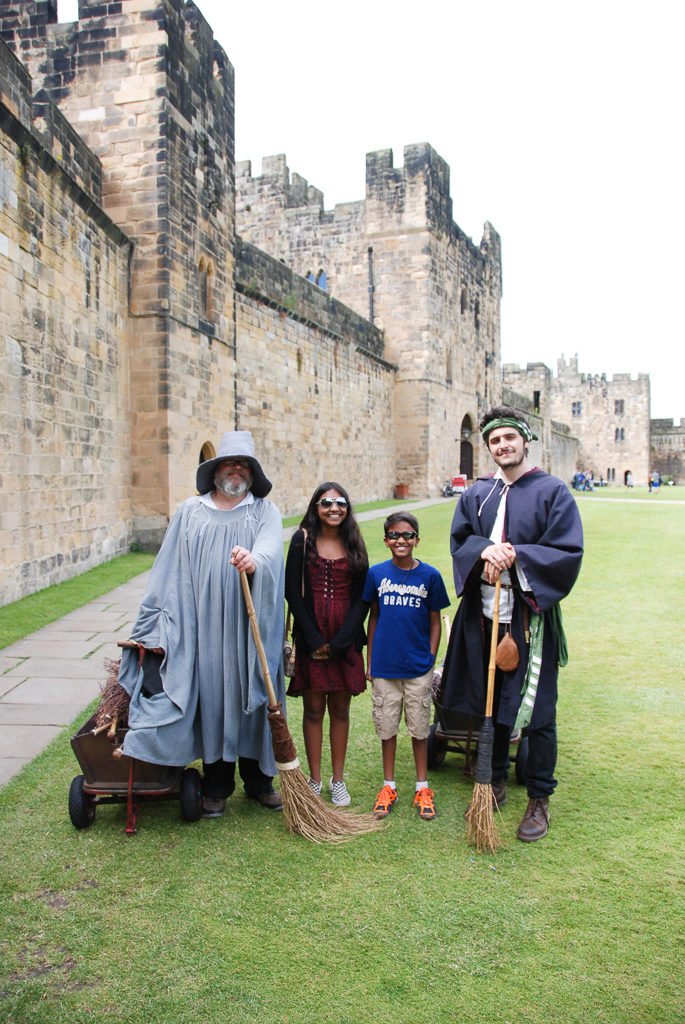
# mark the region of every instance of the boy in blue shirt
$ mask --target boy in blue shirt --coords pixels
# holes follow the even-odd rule
[[[431,687],[434,665],[441,637],[441,610],[450,604],[442,578],[436,569],[416,559],[414,553],[419,543],[419,523],[409,512],[396,512],[387,517],[384,526],[385,544],[392,554],[391,559],[369,568],[362,599],[371,605],[368,624],[367,677],[372,683],[373,719],[382,747],[384,783],[372,810],[378,818],[389,814],[398,798],[394,775],[397,739],[403,704],[408,731],[411,736],[417,777],[414,805],[422,819],[433,819],[436,814],[433,792],[427,783],[427,742],[431,721]]]

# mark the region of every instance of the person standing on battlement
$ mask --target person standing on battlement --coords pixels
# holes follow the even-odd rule
[[[492,408],[480,421],[481,435],[497,468],[496,473],[478,479],[460,498],[451,525],[451,550],[456,591],[462,598],[452,629],[443,671],[440,704],[446,708],[482,718],[485,711],[487,675],[496,578],[502,576],[499,617],[501,638],[509,631],[518,649],[518,665],[496,672],[493,717],[495,728],[492,768],[493,799],[498,807],[505,803],[511,731],[515,728],[526,728],[529,751],[524,773],[529,802],[516,836],[524,842],[537,841],[547,833],[550,818],[549,803],[557,783],[554,777],[557,753],[556,712],[558,666],[566,664],[566,648],[559,603],[571,590],[579,574],[583,551],[582,525],[576,503],[565,483],[529,464],[529,442],[537,440],[523,414],[508,405]]]

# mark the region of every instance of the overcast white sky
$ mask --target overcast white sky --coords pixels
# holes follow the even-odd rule
[[[557,357],[578,354],[581,372],[650,372],[653,417],[685,417],[685,345],[681,293],[684,273],[683,110],[685,5],[679,0],[577,0],[573,3],[550,0],[393,0],[359,0],[305,4],[279,0],[196,0],[236,71],[236,159],[251,159],[253,174],[260,172],[262,156],[286,153],[288,166],[323,191],[326,210],[338,203],[365,198],[365,153],[390,147],[400,167],[404,145],[426,141],[450,164],[454,219],[478,243],[485,219],[491,221],[503,238],[502,358],[504,362],[543,361],[555,371]]]

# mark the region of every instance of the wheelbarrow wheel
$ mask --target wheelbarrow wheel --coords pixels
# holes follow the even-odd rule
[[[515,774],[516,780],[519,785],[526,785],[526,767],[528,756],[529,741],[527,736],[523,735],[518,743],[515,761]]]
[[[202,812],[201,779],[199,771],[193,768],[185,768],[181,775],[179,796],[183,818],[187,821],[196,821],[200,819]]]
[[[83,786],[85,779],[83,775],[78,775],[73,779],[70,787],[68,804],[70,819],[75,828],[80,829],[88,828],[94,821],[96,808],[94,798],[85,792]]]
[[[429,734],[427,740],[427,764],[429,769],[433,770],[437,769],[443,764],[447,750],[447,741],[436,736],[437,723],[433,723],[430,728]]]

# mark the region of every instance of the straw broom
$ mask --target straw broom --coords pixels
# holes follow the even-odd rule
[[[240,571],[242,586],[252,632],[259,658],[268,698],[268,718],[271,731],[274,754],[280,777],[280,789],[283,806],[283,812],[291,833],[296,833],[316,843],[331,843],[347,841],[356,836],[373,832],[387,823],[368,816],[355,815],[326,805],[312,790],[300,766],[294,743],[288,729],[281,703],[277,701],[273,686],[245,571]]]
[[[501,844],[494,820],[492,785],[492,759],[494,732],[492,716],[496,665],[495,661],[498,639],[501,579],[498,575],[495,586],[494,608],[488,671],[485,717],[480,731],[476,763],[474,774],[476,780],[470,806],[467,813],[467,841],[476,847],[479,852],[487,851],[496,852]]]

